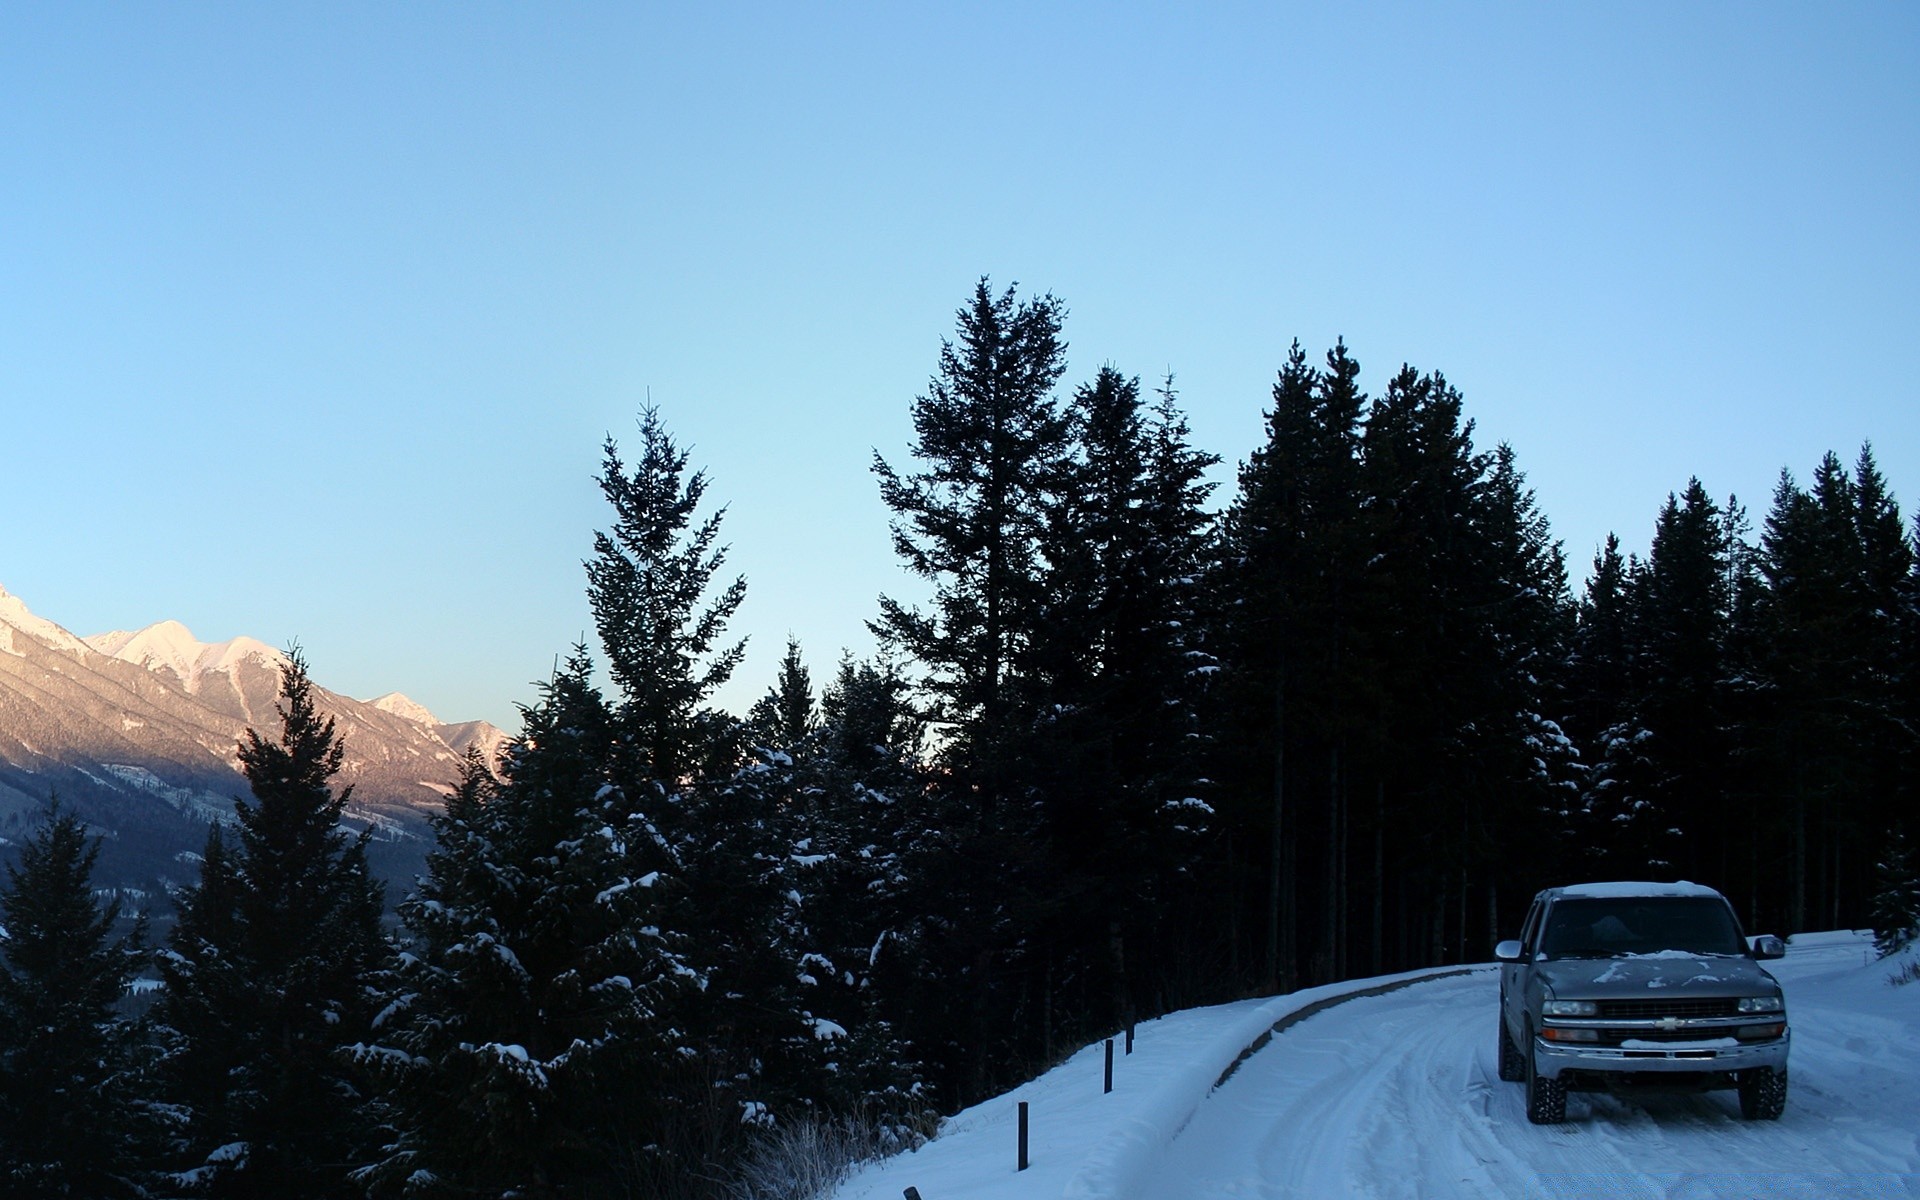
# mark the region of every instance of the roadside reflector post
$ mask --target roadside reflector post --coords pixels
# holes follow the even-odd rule
[[[1114,1049],[1114,1039],[1108,1038],[1105,1043],[1104,1093],[1111,1093],[1113,1089]]]
[[[1135,1025],[1130,1021],[1125,1032],[1125,1053],[1129,1056],[1133,1052],[1135,1036]]]
[[[1017,1171],[1023,1171],[1029,1168],[1029,1103],[1021,1100],[1018,1104],[1018,1144]]]
[[[921,1200],[920,1192],[914,1187],[910,1186],[904,1189],[904,1200]]]

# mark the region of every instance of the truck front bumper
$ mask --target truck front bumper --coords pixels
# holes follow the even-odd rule
[[[1586,1076],[1662,1075],[1711,1075],[1728,1077],[1721,1082],[1731,1083],[1736,1074],[1765,1067],[1782,1072],[1787,1068],[1790,1032],[1776,1039],[1732,1045],[1708,1045],[1683,1042],[1633,1048],[1548,1042],[1536,1037],[1533,1046],[1536,1073],[1545,1078],[1558,1078],[1567,1073]]]

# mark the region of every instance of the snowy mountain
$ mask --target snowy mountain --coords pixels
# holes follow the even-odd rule
[[[1744,1122],[1733,1093],[1574,1096],[1567,1125],[1533,1127],[1525,1116],[1522,1086],[1499,1081],[1494,1047],[1498,980],[1492,965],[1427,970],[1170,1014],[1138,1026],[1134,1054],[1117,1053],[1112,1093],[1103,1092],[1104,1045],[1091,1045],[1038,1079],[944,1121],[938,1137],[918,1150],[864,1166],[829,1195],[834,1200],[896,1200],[910,1188],[928,1200],[1204,1200],[1211,1198],[1541,1198],[1662,1197],[1702,1200],[1920,1195],[1920,983],[1888,984],[1920,972],[1920,950],[1873,962],[1870,935],[1843,931],[1792,937],[1786,959],[1766,965],[1784,986],[1794,1033],[1789,1101],[1780,1121]],[[1019,1103],[1030,1107],[1030,1169],[1016,1169]]]
[[[235,749],[249,726],[270,737],[278,732],[277,698],[284,655],[254,638],[204,644],[177,620],[82,638],[31,612],[21,600],[0,589],[0,840],[18,842],[52,794],[81,814],[105,837],[100,866],[102,884],[147,888],[190,879],[210,822],[231,819],[234,796],[247,794]],[[398,692],[365,702],[319,688],[319,706],[334,719],[347,748],[340,782],[354,785],[348,816],[358,825],[375,827],[375,868],[404,885],[418,869],[432,840],[426,818],[441,805],[468,744],[496,757],[506,735],[486,722],[445,723]]]

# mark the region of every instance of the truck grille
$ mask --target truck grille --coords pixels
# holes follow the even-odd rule
[[[1734,1035],[1732,1029],[1685,1030],[1675,1031],[1636,1029],[1605,1029],[1598,1032],[1600,1043],[1606,1045],[1617,1045],[1626,1039],[1654,1043],[1677,1042],[1692,1042],[1706,1039],[1730,1037]]]
[[[1598,1017],[1610,1019],[1652,1020],[1664,1017],[1701,1018],[1733,1017],[1737,1015],[1738,1000],[1734,998],[1678,1000],[1662,999],[1604,1000],[1597,1002]]]

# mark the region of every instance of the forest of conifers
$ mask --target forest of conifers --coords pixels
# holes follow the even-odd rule
[[[1896,829],[1920,778],[1920,587],[1914,541],[1870,452],[1814,458],[1804,483],[1786,472],[1759,521],[1691,481],[1674,481],[1643,559],[1608,541],[1577,590],[1511,447],[1478,447],[1458,390],[1410,366],[1368,385],[1344,343],[1315,360],[1295,344],[1268,397],[1266,436],[1218,496],[1169,379],[1155,389],[1111,368],[1065,382],[1062,305],[980,283],[913,410],[914,444],[873,463],[899,557],[927,602],[879,601],[877,657],[811,664],[790,644],[775,688],[743,718],[707,703],[741,658],[726,628],[747,583],[726,573],[718,512],[656,411],[643,412],[632,458],[609,439],[599,480],[610,509],[585,575],[598,635],[549,680],[503,763],[470,762],[442,819],[429,874],[386,936],[361,846],[337,829],[339,748],[295,657],[280,730],[261,730],[241,754],[255,795],[232,830],[217,831],[160,961],[165,989],[140,1021],[115,1016],[111,997],[152,955],[113,937],[85,890],[88,855],[75,823],[53,818],[6,892],[9,971],[0,973],[1,1130],[12,1194],[49,1194],[84,1158],[90,1195],[699,1196],[750,1193],[737,1168],[770,1131],[859,1113],[883,1141],[1027,1077],[1089,1040],[1174,1008],[1429,964],[1485,960],[1538,887],[1590,878],[1690,878],[1722,889],[1755,933],[1869,926],[1901,866]],[[91,999],[49,1017],[33,939],[62,931],[93,965]],[[25,1030],[66,1018],[86,1053],[43,1064]]]

